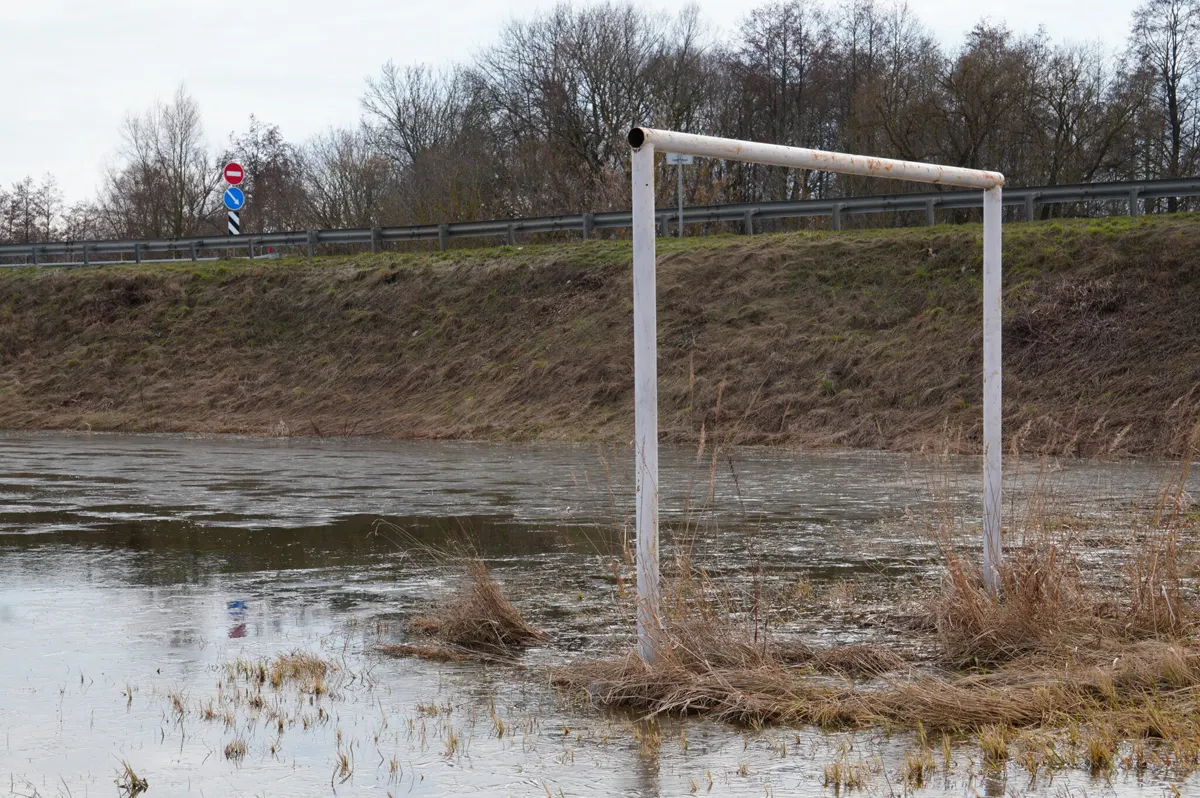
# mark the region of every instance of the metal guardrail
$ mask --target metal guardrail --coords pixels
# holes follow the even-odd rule
[[[111,255],[128,256],[123,260],[101,260],[96,263],[151,262],[145,256],[166,253],[199,259],[199,252],[248,249],[250,254],[274,248],[304,248],[311,257],[316,246],[334,244],[369,245],[374,253],[388,242],[436,240],[443,250],[451,238],[500,237],[512,245],[518,234],[576,231],[588,239],[594,230],[628,228],[633,224],[630,210],[516,219],[413,226],[298,231],[234,236],[220,235],[167,239],[76,241],[0,245],[0,258],[24,258],[23,262],[0,264],[4,266],[43,265],[91,265],[95,256]],[[983,194],[977,191],[942,191],[910,194],[687,207],[682,212],[684,224],[740,223],[747,234],[753,234],[757,220],[830,216],[833,230],[840,230],[843,215],[885,212],[924,212],[927,224],[933,225],[937,210],[982,208]],[[1141,201],[1165,198],[1200,197],[1200,178],[1115,182],[1004,189],[1003,205],[1024,207],[1024,219],[1033,219],[1039,205],[1108,201],[1126,202],[1129,215],[1139,215]],[[664,237],[670,224],[679,220],[678,210],[662,209],[655,214]],[[79,259],[63,262],[55,258]]]

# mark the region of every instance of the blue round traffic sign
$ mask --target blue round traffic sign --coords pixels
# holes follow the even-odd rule
[[[245,202],[245,196],[242,190],[236,187],[232,186],[226,189],[223,195],[223,200],[225,205],[228,209],[236,211],[241,209]]]

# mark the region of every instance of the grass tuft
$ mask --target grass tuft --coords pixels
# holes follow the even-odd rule
[[[985,767],[994,770],[1002,769],[1009,758],[1009,742],[1011,735],[1011,729],[999,724],[993,724],[981,728],[978,733],[978,740]]]
[[[910,750],[905,755],[901,773],[901,780],[905,790],[911,793],[926,786],[936,773],[937,769],[932,752],[928,747],[921,746]]]
[[[224,748],[224,755],[226,759],[232,761],[236,764],[240,764],[247,754],[247,746],[244,740],[240,738],[227,744]]]
[[[839,795],[846,792],[866,789],[869,784],[871,772],[869,766],[862,762],[851,762],[847,749],[843,749],[836,760],[824,768],[824,786],[833,790],[834,794]]]
[[[139,776],[127,761],[122,760],[116,781],[119,795],[123,798],[133,798],[149,790],[149,781]]]
[[[409,621],[408,630],[413,637],[426,638],[431,644],[415,643],[381,646],[384,653],[400,656],[416,656],[438,660],[452,660],[476,657],[510,659],[532,644],[545,639],[545,635],[527,623],[508,599],[483,562],[476,560],[469,565],[463,582],[455,593],[427,614],[415,616]]]
[[[314,695],[322,695],[328,692],[326,677],[336,666],[314,655],[297,651],[278,656],[271,664],[268,676],[271,686],[277,689],[286,684],[291,683],[297,685],[302,692]]]

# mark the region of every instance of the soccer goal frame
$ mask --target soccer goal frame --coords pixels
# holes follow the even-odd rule
[[[658,644],[660,625],[658,418],[656,284],[655,152],[663,152],[871,177],[912,181],[983,190],[983,548],[982,577],[991,590],[998,590],[1001,549],[1001,297],[1002,191],[1005,176],[996,172],[816,150],[638,127],[631,130],[627,138],[632,149],[632,191],[635,382],[637,626],[637,650],[644,662],[653,663]]]

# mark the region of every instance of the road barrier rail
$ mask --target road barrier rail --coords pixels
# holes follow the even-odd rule
[[[245,249],[252,258],[286,249],[306,251],[311,257],[317,247],[327,245],[360,245],[377,252],[390,242],[436,241],[443,250],[451,239],[474,237],[498,237],[514,245],[518,235],[578,231],[586,240],[597,230],[631,228],[632,211],[614,211],[514,219],[389,227],[330,229],[238,235],[212,235],[165,239],[109,240],[42,242],[0,245],[0,266],[54,265],[58,266],[153,262],[181,259],[202,260],[216,259],[210,254]],[[982,194],[977,191],[938,191],[918,193],[775,202],[746,203],[685,207],[682,214],[684,225],[738,223],[744,233],[753,234],[762,221],[811,217],[830,217],[833,230],[840,230],[845,215],[896,212],[923,212],[926,224],[936,224],[938,211],[982,208]],[[1200,197],[1200,178],[1113,182],[1004,189],[1003,206],[1025,208],[1021,218],[1034,220],[1039,206],[1084,203],[1121,203],[1129,216],[1142,214],[1144,203],[1160,199]],[[655,211],[660,234],[666,236],[671,225],[679,222],[679,211],[666,208]]]

